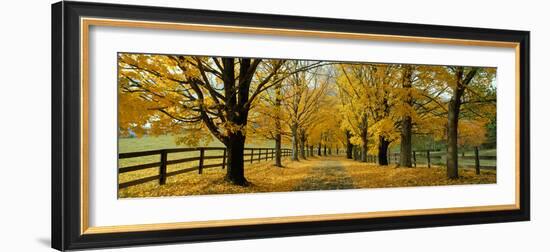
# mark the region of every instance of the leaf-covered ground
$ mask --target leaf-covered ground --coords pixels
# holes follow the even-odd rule
[[[368,188],[447,185],[466,184],[481,184],[496,183],[496,171],[490,170],[482,170],[480,175],[476,175],[474,170],[468,169],[460,169],[460,179],[452,180],[446,179],[446,171],[440,167],[399,168],[394,165],[384,166],[379,166],[372,164],[361,163],[340,157],[315,157],[297,162],[287,160],[283,161],[284,168],[279,168],[272,165],[271,161],[245,165],[245,175],[251,184],[247,187],[234,186],[223,180],[225,171],[218,168],[206,169],[201,176],[194,172],[169,177],[166,184],[161,186],[155,181],[119,190],[119,197],[123,198],[134,197],[147,197],[193,195],[265,192],[274,192]],[[135,175],[129,173],[120,175],[120,181],[133,180]],[[149,176],[154,174],[157,169],[151,169]]]

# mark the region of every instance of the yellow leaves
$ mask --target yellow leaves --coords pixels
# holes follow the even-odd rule
[[[159,186],[157,181],[137,185],[119,190],[119,197],[125,198],[217,194],[251,193],[256,192],[283,192],[303,190],[304,185],[311,184],[312,171],[317,170],[321,167],[326,166],[326,158],[316,158],[307,160],[295,161],[283,160],[284,169],[272,166],[271,161],[252,164],[245,163],[245,173],[247,179],[251,182],[251,186],[247,187],[236,186],[224,181],[224,170],[217,168],[205,169],[201,175],[191,172],[169,177],[165,185]],[[385,167],[338,158],[337,165],[343,167],[341,177],[351,178],[353,188],[378,188],[470,184],[496,184],[496,172],[489,170],[482,170],[480,175],[476,175],[473,169],[462,169],[460,179],[451,180],[447,179],[445,169],[438,167],[395,168]],[[119,181],[128,181],[158,174],[157,169],[148,169],[140,171],[139,177],[130,177],[139,172],[119,173]],[[339,178],[332,173],[315,172],[315,181],[320,183],[326,181],[334,183]],[[172,171],[184,169],[196,164],[178,164],[167,167]],[[222,161],[213,159],[204,162],[220,163]],[[321,186],[319,183],[314,186]]]
[[[257,137],[272,139],[277,132],[288,138],[291,124],[297,124],[309,143],[320,143],[335,144],[345,142],[344,131],[350,131],[353,144],[362,145],[361,135],[367,130],[370,146],[375,145],[379,135],[395,143],[399,140],[400,121],[407,116],[412,119],[414,133],[426,134],[442,140],[445,136],[446,118],[446,107],[457,77],[452,66],[430,66],[422,65],[337,63],[311,68],[305,71],[299,69],[317,64],[313,61],[273,60],[262,60],[253,75],[249,95],[262,85],[269,86],[252,102],[247,122],[240,125],[230,122],[229,117],[237,116],[225,108],[227,99],[219,97],[225,95],[225,83],[221,76],[223,69],[219,64],[222,58],[166,55],[120,53],[118,57],[119,129],[121,135],[165,134],[172,133],[183,135],[179,143],[191,145],[199,143],[199,139],[210,138],[201,110],[205,112],[223,137],[235,132],[250,133]],[[466,120],[459,126],[463,144],[476,144],[484,139],[484,123],[475,121],[481,117],[494,118],[496,107],[492,104],[480,104],[482,99],[496,99],[495,68],[482,68],[465,91],[464,101],[472,103],[462,105],[461,121]],[[236,58],[233,62],[236,75],[245,60]],[[259,84],[273,73],[274,77],[268,82]],[[235,99],[241,98],[241,94],[232,94]],[[463,67],[467,73],[471,67]],[[239,76],[233,81],[240,82]]]
[[[459,137],[458,139],[459,145],[463,146],[467,145],[468,146],[478,146],[486,141],[486,126],[489,120],[483,119],[476,120],[459,120],[459,131],[458,133]]]
[[[447,179],[445,168],[432,166],[431,168],[424,167],[406,168],[397,168],[383,167],[371,164],[359,163],[350,161],[346,161],[345,169],[353,180],[355,186],[359,188],[373,188],[396,187],[421,186],[453,185],[462,184],[491,184],[496,183],[496,175],[495,171],[489,170],[483,170],[481,175],[476,175],[474,169],[461,169],[459,179],[451,180]]]
[[[194,172],[177,175],[168,178],[165,185],[159,187],[157,181],[136,185],[119,190],[119,197],[124,198],[151,197],[189,195],[220,194],[246,193],[259,192],[281,192],[294,191],[297,187],[310,173],[311,169],[320,163],[320,160],[312,161],[290,161],[284,157],[283,162],[284,168],[276,167],[272,165],[272,161],[262,162],[251,164],[245,162],[245,173],[247,180],[251,182],[249,187],[236,186],[224,180],[225,171],[218,168],[205,169],[201,175]],[[157,169],[146,169],[141,171],[140,177],[129,177],[137,173],[133,172],[119,174],[119,181],[128,181],[137,179],[141,177],[152,176],[158,174]],[[168,166],[169,171],[181,170],[196,164],[189,163],[187,164],[179,164]],[[204,164],[210,164],[221,163],[221,160],[215,159],[207,159]]]
[[[175,143],[178,145],[189,146],[208,146],[211,141],[213,140],[212,136],[208,132],[201,128],[196,128],[198,129],[186,129],[186,134],[181,134],[177,136],[176,137]]]
[[[219,125],[222,130],[221,133],[222,135],[227,136],[231,133],[233,133],[242,132],[245,136],[246,134],[246,126],[244,125],[240,125],[227,121],[225,122],[219,124]]]

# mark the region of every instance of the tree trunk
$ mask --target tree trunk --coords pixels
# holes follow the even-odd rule
[[[281,149],[281,134],[279,133],[277,133],[275,137],[275,166],[278,167],[282,167],[281,156],[282,156]]]
[[[248,69],[251,65],[251,60],[242,60],[239,72],[239,80],[243,83],[237,86],[235,82],[235,58],[222,58],[222,64],[225,66],[223,71],[225,92],[227,100],[226,103],[226,109],[227,121],[244,129],[246,127],[249,109],[245,104],[248,104],[250,83],[252,79],[253,75],[248,74],[245,69]],[[227,150],[227,170],[225,179],[236,185],[245,186],[249,184],[244,175],[244,149],[246,136],[242,130],[237,130],[228,133],[227,137],[221,139],[226,146]],[[206,120],[206,124],[212,132],[214,127],[210,121]],[[208,117],[205,111],[200,112],[204,118]],[[232,93],[238,93],[238,96]]]
[[[324,154],[323,152],[324,156],[327,156],[327,147],[325,143],[324,145]]]
[[[321,143],[319,143],[318,146],[318,150],[317,153],[318,151],[318,156],[321,156]]]
[[[453,179],[459,178],[458,177],[458,125],[460,106],[460,100],[457,96],[458,92],[456,92],[449,102],[448,109],[447,135],[447,153],[446,158],[447,174],[448,178]]]
[[[226,174],[225,179],[231,182],[236,185],[246,186],[248,183],[244,176],[244,156],[245,136],[240,132],[231,133],[228,137],[228,141],[226,142],[227,154],[227,170]]]
[[[367,135],[367,129],[365,128],[361,133],[362,144],[361,149],[361,162],[367,162],[367,149],[368,151],[367,144],[367,140],[368,142]]]
[[[281,134],[281,127],[282,129],[281,122],[281,93],[282,85],[280,81],[275,87],[276,91],[276,96],[275,103],[276,109],[275,114],[276,112],[275,123],[276,132],[275,135],[275,166],[278,167],[282,167],[281,156],[282,156],[281,149],[281,143],[282,139]]]
[[[306,145],[306,139],[305,132],[304,130],[300,130],[300,144],[299,142],[300,148],[300,158],[302,159],[306,159],[306,155],[305,151]]]
[[[315,146],[311,145],[309,147],[310,150],[309,153],[312,158],[314,155],[314,147]]]
[[[390,142],[386,140],[386,138],[382,136],[379,136],[378,153],[378,161],[379,165],[388,165],[388,154],[387,156],[388,149]]]
[[[350,140],[351,139],[351,135],[350,131],[346,131],[346,155],[347,159],[352,159],[353,157],[353,145]]]
[[[400,135],[401,139],[400,148],[400,154],[399,165],[402,167],[412,167],[412,162],[411,158],[412,152],[412,121],[411,116],[407,114],[408,115],[403,116],[401,123],[401,130]],[[412,66],[406,66],[405,73],[403,77],[403,87],[407,93],[406,92],[405,103],[412,108],[413,104],[413,99],[410,93],[410,90],[412,86],[412,73],[413,71]]]
[[[464,74],[464,67],[457,67],[455,71],[456,79],[456,85],[453,89],[453,93],[448,105],[447,139],[447,153],[446,157],[447,161],[447,175],[449,179],[454,179],[458,178],[458,126],[462,96],[467,86],[477,73],[480,68],[472,68],[465,77]]]
[[[298,150],[299,146],[298,139],[298,127],[296,123],[293,123],[292,127],[291,125],[292,143],[292,159],[293,161],[297,161],[299,160],[298,155]]]
[[[402,121],[401,124],[401,130],[400,157],[400,166],[403,167],[412,167],[412,126],[411,117],[409,116],[405,116]]]
[[[475,146],[474,152],[475,156],[475,166],[476,174],[479,175],[480,173],[480,167],[479,154],[479,150],[478,146]]]

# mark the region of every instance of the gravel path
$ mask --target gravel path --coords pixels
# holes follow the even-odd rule
[[[312,168],[312,169],[308,175],[295,189],[297,191],[324,190],[346,189],[350,189],[354,188],[352,178],[348,175],[346,171],[342,166],[340,161],[336,160],[323,160],[320,166]]]

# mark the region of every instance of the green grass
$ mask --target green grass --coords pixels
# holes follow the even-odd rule
[[[191,147],[193,146],[187,146],[177,145],[175,142],[175,136],[171,135],[162,135],[160,136],[144,136],[140,138],[119,138],[119,153],[133,152],[140,151],[160,149],[173,148],[178,148]],[[274,142],[265,140],[266,141],[247,140],[246,147],[249,148],[274,148]],[[215,139],[207,145],[202,144],[201,147],[225,147],[222,143]]]

